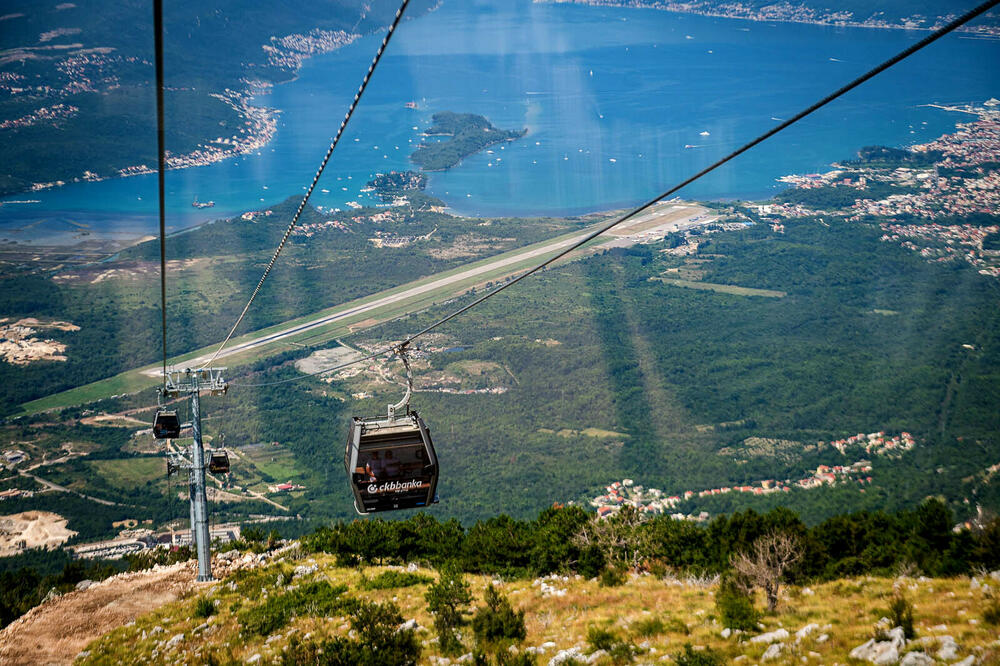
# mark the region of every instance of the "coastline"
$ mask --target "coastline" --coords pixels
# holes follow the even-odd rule
[[[648,3],[637,0],[531,0],[538,4],[573,4],[600,7],[647,9],[718,18],[739,19],[757,22],[774,22],[816,25],[831,27],[931,31],[945,24],[940,20],[928,25],[922,25],[911,22],[861,21],[851,20],[840,14],[822,14],[803,6],[799,10],[810,16],[789,14],[795,8],[787,4],[776,4],[766,8],[772,11],[756,11],[737,2],[725,4],[728,10],[711,9],[699,6],[699,0],[684,2],[654,0]],[[961,26],[955,31],[1000,40],[1000,25]]]

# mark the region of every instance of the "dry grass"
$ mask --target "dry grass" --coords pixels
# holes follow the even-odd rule
[[[578,646],[587,651],[587,631],[592,625],[607,627],[647,649],[638,662],[655,662],[678,651],[688,642],[720,651],[728,661],[745,654],[750,664],[759,659],[767,645],[745,642],[736,637],[724,639],[714,614],[714,586],[646,576],[632,577],[621,587],[605,588],[592,581],[572,577],[547,580],[553,587],[566,591],[565,596],[546,596],[531,580],[503,582],[502,589],[515,607],[526,610],[527,646],[555,643],[538,660],[545,665],[557,650]],[[983,590],[973,588],[968,578],[924,580],[860,577],[805,588],[785,587],[778,611],[762,620],[767,632],[783,627],[793,635],[776,664],[809,663],[847,663],[849,650],[873,637],[876,622],[885,614],[895,585],[914,605],[917,637],[950,635],[959,643],[961,656],[976,654],[977,664],[1000,663],[1000,646],[997,629],[984,623],[981,616],[986,602]],[[176,602],[138,619],[134,625],[120,628],[88,646],[93,651],[84,663],[200,663],[209,649],[241,661],[259,652],[266,663],[279,653],[292,634],[321,636],[347,633],[347,617],[296,619],[267,644],[265,637],[241,639],[233,607],[234,602],[246,603],[223,582],[202,593],[219,602],[219,612],[208,620],[208,630],[194,631],[205,620],[193,617],[194,598]],[[358,571],[335,567],[330,556],[314,557],[321,570],[312,577],[347,584],[355,597],[397,603],[405,617],[416,619],[422,628],[433,626],[424,599],[426,584],[400,589],[361,591]],[[645,638],[632,625],[653,618],[663,620],[666,632]],[[432,630],[422,629],[417,634],[423,644],[423,660],[438,654]],[[478,604],[490,577],[467,576]],[[182,632],[185,636],[176,649],[154,653],[158,644]],[[796,644],[794,632],[812,622],[820,628]],[[370,578],[387,568],[373,566],[365,571]],[[157,625],[165,630],[155,636],[150,634]]]

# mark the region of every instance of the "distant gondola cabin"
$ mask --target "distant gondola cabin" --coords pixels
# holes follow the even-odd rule
[[[435,502],[438,476],[438,464],[428,428],[415,412],[391,420],[384,418],[353,418],[344,459],[355,499],[355,507],[360,514],[423,507]]]

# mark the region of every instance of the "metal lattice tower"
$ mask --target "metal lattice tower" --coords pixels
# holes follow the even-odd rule
[[[181,452],[168,451],[168,475],[171,470],[187,469],[189,473],[189,488],[192,543],[195,547],[198,560],[198,572],[197,581],[211,581],[210,540],[205,472],[207,465],[202,439],[200,395],[202,391],[215,395],[224,395],[228,388],[222,373],[227,368],[213,367],[196,370],[168,371],[164,387],[160,391],[163,398],[175,398],[184,395],[190,396],[191,423],[183,425],[192,429],[193,442],[187,455]]]

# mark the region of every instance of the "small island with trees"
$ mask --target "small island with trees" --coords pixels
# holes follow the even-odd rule
[[[418,172],[408,170],[403,172],[391,171],[385,174],[377,173],[373,179],[367,182],[366,187],[372,188],[382,201],[391,202],[397,197],[415,191],[421,191],[425,189],[427,181],[427,176]]]
[[[497,143],[513,141],[527,134],[527,129],[515,130],[503,130],[495,127],[483,116],[472,114],[462,114],[446,111],[433,114],[433,125],[424,132],[425,136],[445,136],[451,139],[433,143],[422,143],[410,157],[413,162],[428,171],[445,170],[457,164],[466,157]]]

